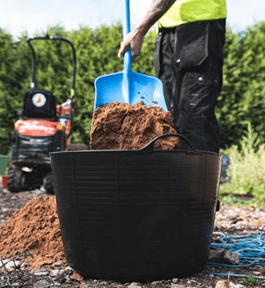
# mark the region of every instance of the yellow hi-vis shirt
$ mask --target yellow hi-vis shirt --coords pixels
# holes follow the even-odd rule
[[[171,7],[158,21],[158,28],[164,27],[165,28],[169,28],[177,26],[186,23],[198,21],[210,20],[221,19],[226,18],[227,15],[226,0],[177,0]]]

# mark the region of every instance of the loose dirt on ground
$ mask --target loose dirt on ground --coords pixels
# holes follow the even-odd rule
[[[52,264],[58,261],[56,259],[61,259],[66,264],[61,236],[60,226],[58,216],[55,196],[40,196],[37,198],[32,200],[28,200],[25,205],[14,213],[6,222],[6,223],[0,226],[0,255],[8,255],[13,253],[14,257],[20,253],[17,251],[25,252],[30,251],[34,258],[28,258],[33,269],[41,269],[42,266],[46,264]]]

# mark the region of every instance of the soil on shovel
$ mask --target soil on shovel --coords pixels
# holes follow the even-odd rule
[[[166,112],[159,107],[153,106],[146,107],[142,102],[132,105],[125,103],[115,102],[102,105],[95,110],[92,121],[93,124],[90,136],[90,145],[93,150],[125,150],[138,149],[142,148],[150,142],[154,138],[162,134],[177,133],[173,126],[172,116],[171,116],[170,112]],[[165,138],[159,139],[155,142],[154,149],[167,150],[179,149],[179,139],[175,137],[167,137]]]

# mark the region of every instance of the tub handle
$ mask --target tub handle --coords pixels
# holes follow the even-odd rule
[[[188,139],[184,136],[176,133],[172,134],[168,133],[170,134],[163,134],[158,136],[154,138],[145,146],[141,149],[139,150],[152,151],[154,150],[154,145],[156,141],[157,140],[161,138],[172,136],[177,137],[185,141],[186,145],[186,151],[195,153],[194,152],[198,153],[198,151],[193,148],[193,147]]]

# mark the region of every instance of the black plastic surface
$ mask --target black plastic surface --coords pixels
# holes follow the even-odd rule
[[[66,257],[70,266],[85,276],[93,278],[126,280],[152,280],[186,276],[203,270],[207,262],[213,229],[220,177],[221,159],[220,154],[203,152],[176,150],[160,150],[140,149],[142,150],[98,151],[72,151],[51,153],[51,160],[54,185],[62,234]]]

